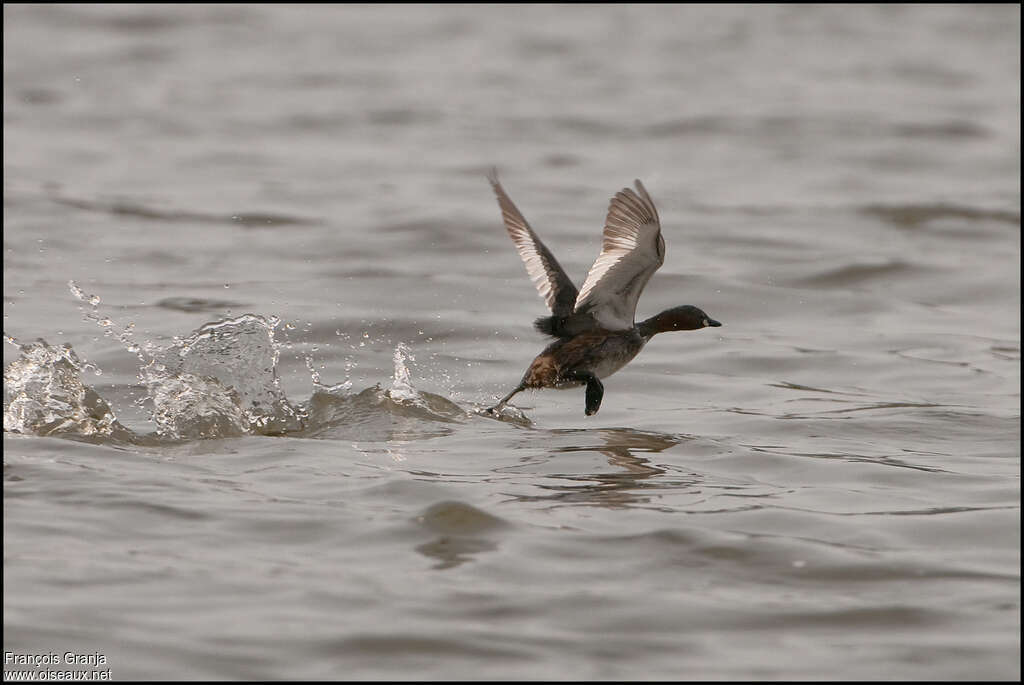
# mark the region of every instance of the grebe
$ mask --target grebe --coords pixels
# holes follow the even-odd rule
[[[611,199],[604,229],[602,249],[579,292],[555,258],[537,236],[501,186],[494,169],[488,178],[496,195],[506,229],[514,242],[530,277],[553,315],[535,320],[535,329],[557,338],[533,360],[518,386],[487,412],[493,414],[505,406],[514,395],[525,389],[585,387],[585,415],[590,416],[598,411],[604,393],[600,379],[611,375],[632,360],[654,335],[668,331],[691,330],[722,326],[696,306],[686,305],[669,309],[637,324],[634,319],[637,302],[647,282],[664,261],[665,248],[656,207],[640,180],[635,180],[636,191],[625,187]]]

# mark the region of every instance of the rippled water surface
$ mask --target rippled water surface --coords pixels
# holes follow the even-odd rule
[[[1019,679],[1020,664],[1020,10],[1014,6],[37,6],[4,7],[4,651],[98,653],[119,678]],[[517,204],[579,284],[597,253],[608,197],[640,177],[660,210],[668,256],[641,299],[639,317],[691,302],[725,324],[720,328],[659,336],[625,369],[608,380],[600,414],[584,417],[582,389],[522,394],[504,421],[476,413],[510,390],[545,341],[530,325],[544,310],[506,234],[484,174],[494,164]]]

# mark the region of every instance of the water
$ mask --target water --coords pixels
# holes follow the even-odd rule
[[[756,7],[16,6],[4,6],[4,443],[4,650],[22,654],[101,653],[114,678],[479,678],[1016,679],[1020,678],[1020,13],[1014,6]],[[511,389],[545,341],[530,326],[543,309],[504,230],[484,174],[497,164],[508,192],[578,284],[596,255],[608,197],[640,177],[661,213],[668,256],[641,299],[639,316],[691,302],[725,324],[722,328],[660,336],[606,385],[601,413],[584,418],[582,389],[520,394],[504,421],[475,414]]]

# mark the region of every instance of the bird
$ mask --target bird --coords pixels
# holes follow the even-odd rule
[[[634,181],[635,190],[626,186],[610,199],[604,230],[601,251],[579,291],[554,256],[537,235],[501,185],[495,168],[487,175],[501,211],[504,225],[524,264],[528,274],[552,314],[535,320],[534,328],[554,339],[531,363],[516,387],[486,412],[496,416],[516,394],[527,389],[585,387],[585,416],[591,416],[599,411],[604,393],[603,380],[630,362],[654,335],[669,331],[694,330],[722,325],[696,306],[686,305],[671,308],[638,323],[634,320],[638,300],[649,279],[664,262],[665,245],[655,204],[639,179]]]

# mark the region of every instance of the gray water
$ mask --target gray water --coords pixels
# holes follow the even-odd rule
[[[1020,679],[1020,7],[1010,6],[4,6],[4,303],[5,423],[4,446],[4,650],[21,655],[100,654],[89,667],[122,678]],[[686,302],[702,307],[724,327],[657,337],[630,365],[608,380],[601,412],[585,418],[582,389],[520,394],[512,421],[475,414],[509,390],[545,341],[530,325],[544,310],[506,234],[484,174],[494,164],[514,201],[579,284],[597,253],[608,197],[640,177],[660,211],[668,256],[639,303],[640,318]]]

